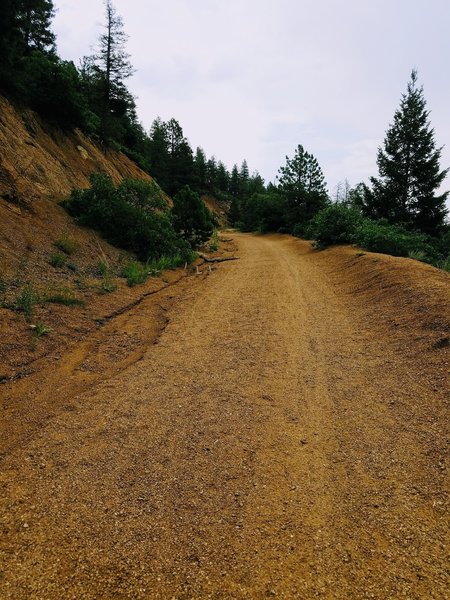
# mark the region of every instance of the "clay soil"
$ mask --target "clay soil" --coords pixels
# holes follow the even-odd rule
[[[185,276],[113,315],[102,327],[89,331],[52,361],[48,355],[35,372],[0,386],[2,418],[0,494],[1,528],[0,597],[7,599],[88,599],[317,598],[334,599],[447,598],[449,593],[446,550],[448,482],[444,463],[448,433],[450,284],[447,274],[417,262],[339,248],[316,253],[307,242],[288,237],[232,234],[240,260],[221,263],[211,272],[203,265],[201,275]]]

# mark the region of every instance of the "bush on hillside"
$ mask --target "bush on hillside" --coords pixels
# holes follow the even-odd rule
[[[391,225],[382,220],[378,221],[363,217],[357,209],[347,207],[341,204],[334,204],[320,211],[309,223],[307,227],[299,226],[294,229],[294,235],[301,237],[305,236],[314,240],[316,246],[321,247],[342,243],[352,243],[370,251],[405,257],[410,257],[439,266],[444,263],[449,253],[450,235],[445,231],[440,238],[432,238],[421,232],[407,230],[399,226]]]
[[[435,249],[429,244],[427,235],[418,232],[408,231],[401,227],[390,225],[381,221],[375,221],[368,219],[364,219],[358,226],[355,232],[352,236],[351,241],[359,246],[368,250],[392,255],[405,257],[415,253],[421,253],[425,260],[431,262],[437,258]]]
[[[75,189],[63,203],[68,212],[81,224],[89,226],[99,231],[108,241],[117,246],[133,252],[143,261],[154,260],[164,256],[180,255],[186,261],[190,260],[191,250],[188,244],[176,234],[167,211],[159,209],[160,201],[155,199],[155,190],[151,183],[140,181],[125,180],[116,188],[110,176],[103,174],[93,174],[91,178],[91,187],[85,190]]]
[[[347,207],[341,204],[333,204],[320,211],[310,221],[306,229],[306,236],[316,241],[317,246],[324,247],[333,244],[347,243],[351,242],[354,235],[363,218],[360,212],[356,209]]]

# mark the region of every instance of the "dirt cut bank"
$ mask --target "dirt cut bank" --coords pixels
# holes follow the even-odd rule
[[[154,343],[146,344],[140,360],[81,393],[59,395],[46,422],[19,445],[3,452],[0,503],[3,524],[0,593],[4,598],[266,598],[444,598],[449,591],[445,552],[447,494],[444,462],[447,428],[449,282],[446,274],[406,259],[392,259],[344,248],[315,253],[307,243],[284,236],[234,235],[241,260],[223,263],[215,272],[187,279],[152,298],[164,311],[164,323]],[[127,322],[151,316],[151,304],[143,304]],[[99,355],[107,367],[109,353]]]

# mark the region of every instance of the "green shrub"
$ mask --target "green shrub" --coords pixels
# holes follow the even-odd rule
[[[67,236],[63,236],[53,243],[56,247],[67,255],[72,255],[76,251],[78,247],[78,243],[73,239]]]
[[[351,241],[361,247],[367,250],[398,256],[408,257],[410,253],[422,253],[428,260],[432,260],[436,253],[432,246],[428,243],[428,239],[426,235],[421,233],[409,231],[397,226],[390,225],[380,221],[376,222],[369,219],[364,219],[358,226],[351,237]]]
[[[49,263],[49,264],[55,268],[60,268],[64,266],[66,262],[66,256],[65,256],[60,253],[54,253],[50,256]]]
[[[180,255],[188,255],[190,251],[189,245],[177,235],[172,225],[168,212],[159,208],[160,202],[154,199],[154,188],[147,182],[126,180],[120,186],[115,187],[111,178],[105,174],[93,174],[91,178],[91,187],[85,190],[75,189],[63,204],[68,211],[79,223],[95,228],[111,243],[135,253],[141,261],[153,260],[163,256]]]
[[[314,239],[319,247],[323,247],[334,244],[347,243],[351,242],[359,224],[362,222],[362,217],[359,211],[345,206],[341,204],[333,204],[323,209],[312,218],[306,230],[306,236],[310,239]]]

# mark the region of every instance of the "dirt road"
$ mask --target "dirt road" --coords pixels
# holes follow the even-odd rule
[[[335,598],[339,599],[448,598],[444,453],[447,434],[444,401],[448,391],[448,340],[441,334],[449,323],[437,313],[449,306],[448,281],[425,266],[422,272],[436,282],[436,315],[424,325],[410,292],[397,296],[394,286],[385,282],[383,298],[364,290],[362,280],[352,280],[352,269],[369,270],[386,266],[351,249],[341,255],[311,252],[308,243],[281,236],[266,237],[235,235],[240,260],[221,264],[212,274],[184,280],[155,299],[166,318],[155,344],[149,341],[141,358],[115,375],[74,396],[68,388],[47,419],[3,453],[1,491],[2,523],[0,597],[19,599],[68,599]],[[365,284],[383,288],[379,269]],[[147,309],[145,302],[133,310],[142,321]]]

